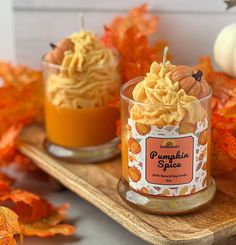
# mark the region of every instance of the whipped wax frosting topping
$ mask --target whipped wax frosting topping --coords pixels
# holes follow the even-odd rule
[[[120,81],[117,58],[111,50],[104,47],[101,44],[94,34],[82,30],[81,32],[73,34],[69,38],[74,44],[74,50],[65,51],[59,74],[51,75],[48,80],[48,85],[47,89],[49,101],[51,101],[55,106],[70,108],[90,108],[94,107],[105,106],[113,100],[119,93]]]
[[[155,62],[150,66],[150,72],[146,74],[144,80],[137,84],[133,91],[133,99],[138,102],[144,103],[146,105],[134,104],[131,110],[131,118],[134,120],[144,124],[151,125],[156,125],[161,127],[167,125],[175,125],[179,122],[183,120],[190,122],[196,122],[200,120],[201,111],[201,107],[200,103],[196,97],[187,95],[185,91],[179,87],[179,82],[174,82],[170,79],[170,75],[171,71],[175,66],[168,62],[164,66]]]

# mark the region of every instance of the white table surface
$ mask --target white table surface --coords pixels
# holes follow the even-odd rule
[[[77,244],[82,245],[145,245],[149,244],[147,243],[137,237],[136,237],[126,230],[120,225],[104,214],[99,210],[76,195],[69,191],[64,191],[48,195],[49,199],[55,204],[61,204],[64,202],[68,202],[70,206],[68,214],[68,220],[74,222],[77,229],[76,235],[67,237],[61,236],[57,236],[50,238],[26,238],[24,244],[25,245],[73,245]]]

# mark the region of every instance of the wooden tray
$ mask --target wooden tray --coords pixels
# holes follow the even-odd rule
[[[218,191],[214,202],[210,204],[201,210],[192,214],[176,216],[164,216],[147,214],[136,210],[128,206],[119,196],[116,189],[121,170],[120,158],[106,163],[96,164],[75,164],[63,162],[54,159],[45,152],[42,147],[42,143],[45,136],[43,129],[38,126],[32,126],[24,130],[21,136],[18,148],[23,153],[32,159],[36,165],[55,178],[71,190],[101,210],[134,234],[152,244],[193,244],[211,244],[236,234],[236,174],[222,178],[216,178]]]

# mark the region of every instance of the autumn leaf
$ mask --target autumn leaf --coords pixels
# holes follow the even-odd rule
[[[10,186],[14,181],[14,179],[10,178],[10,177],[3,173],[0,173],[0,195],[4,193],[8,193],[10,190]]]
[[[212,136],[211,140],[212,144],[211,156],[212,160],[212,172],[215,174],[228,172],[236,169],[236,111],[236,79],[230,77],[224,73],[213,70],[210,58],[206,56],[205,57],[201,57],[199,63],[196,67],[201,70],[205,73],[205,77],[207,81],[213,89],[212,108],[213,111],[212,116]]]
[[[75,232],[75,228],[73,226],[66,224],[59,224],[65,217],[65,212],[68,207],[68,205],[61,206],[63,207],[58,208],[56,213],[46,218],[36,222],[32,223],[25,223],[21,224],[23,234],[27,236],[31,236],[35,235],[41,237],[45,237],[52,236],[56,234],[69,235],[73,234]]]
[[[21,233],[21,229],[18,221],[18,217],[13,211],[8,208],[1,206],[0,207],[0,245],[15,245],[16,243],[14,238],[13,237],[14,235],[19,234]]]
[[[116,49],[120,57],[120,66],[122,81],[124,83],[129,80],[135,77],[143,75],[149,71],[150,66],[153,61],[158,61],[159,63],[162,59],[163,48],[167,43],[164,41],[159,41],[153,44],[149,42],[150,35],[156,32],[159,19],[155,16],[148,15],[147,9],[147,5],[144,4],[139,7],[135,8],[129,12],[127,16],[123,17],[118,17],[114,19],[110,25],[105,26],[104,33],[101,39],[104,45],[108,47],[112,47]]]
[[[216,109],[220,109],[225,106],[226,103],[233,98],[235,98],[236,97],[236,93],[235,89],[236,85],[236,79],[233,79],[228,76],[222,72],[218,72],[214,71],[207,76],[207,80],[208,82],[211,86],[213,90],[213,98],[216,98],[217,100],[217,105]]]
[[[195,67],[203,72],[205,78],[209,77],[208,76],[213,70],[211,59],[209,56],[202,56],[201,58],[200,56],[199,62]]]
[[[2,156],[4,156],[10,153],[8,152],[11,152],[13,147],[14,147],[14,143],[16,138],[20,131],[22,127],[22,125],[18,124],[20,125],[12,125],[2,136],[0,140],[0,159],[1,157]]]
[[[32,193],[22,190],[15,189],[17,190],[12,190],[9,192],[1,195],[0,198],[0,203],[4,204],[5,203],[10,201],[12,202],[11,207],[11,208],[19,217],[19,221],[26,223],[33,222],[37,221],[41,219],[49,216],[56,212],[57,210],[44,199]]]
[[[101,39],[104,44],[109,47],[116,47],[118,41],[123,38],[124,35],[129,28],[131,28],[136,27],[142,35],[147,36],[156,32],[157,25],[159,20],[158,17],[154,16],[147,16],[147,12],[148,12],[146,4],[142,4],[142,5],[138,7],[133,9],[129,12],[127,16],[123,17],[119,16],[113,19],[113,20],[110,25],[106,25],[104,30],[104,34]]]
[[[5,164],[8,160],[12,160],[12,155],[16,152],[14,148],[14,142],[22,127],[36,121],[42,120],[43,116],[43,84],[42,73],[38,71],[33,70],[24,66],[17,66],[15,67],[10,64],[6,63],[0,61],[0,78],[2,82],[0,89],[0,159],[0,164]],[[9,159],[9,155],[11,156]]]
[[[0,231],[0,245],[17,245],[16,240],[11,236],[9,232],[4,231]]]

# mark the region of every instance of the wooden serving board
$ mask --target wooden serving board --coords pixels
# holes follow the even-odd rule
[[[188,244],[195,245],[212,244],[226,238],[236,234],[236,173],[232,174],[223,178],[215,178],[218,189],[215,200],[210,204],[201,210],[194,213],[176,216],[165,216],[148,214],[136,210],[128,206],[120,197],[117,192],[117,184],[121,171],[121,162],[119,158],[109,162],[98,164],[79,164],[63,162],[55,159],[48,155],[41,146],[45,136],[43,129],[38,126],[31,126],[23,131],[18,146],[19,150],[33,160],[36,165],[55,178],[71,190],[101,210],[134,234],[152,244],[160,245],[165,244]]]

